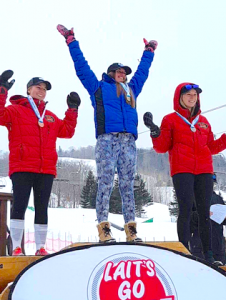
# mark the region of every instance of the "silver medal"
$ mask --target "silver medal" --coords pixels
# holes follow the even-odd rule
[[[38,124],[41,128],[44,127],[44,123],[39,121],[38,120]]]
[[[194,127],[190,127],[190,128],[192,132],[196,132],[196,128]]]

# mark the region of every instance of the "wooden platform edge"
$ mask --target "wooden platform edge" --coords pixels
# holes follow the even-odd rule
[[[171,241],[164,242],[160,242],[146,241],[141,243],[144,244],[157,246],[164,247],[162,248],[173,250],[187,254],[191,254],[184,246],[182,243],[175,241],[169,242]],[[94,243],[88,242],[86,243],[75,243],[68,246],[62,249],[63,250],[64,250],[80,246],[96,244],[100,244],[98,243]]]
[[[14,280],[21,271],[29,265],[35,261],[43,257],[38,256],[20,256],[16,257],[8,256],[4,256],[0,257],[0,294],[6,288],[9,283],[14,281]]]
[[[10,290],[10,286],[7,286],[2,292],[0,295],[0,300],[8,300],[8,298]]]

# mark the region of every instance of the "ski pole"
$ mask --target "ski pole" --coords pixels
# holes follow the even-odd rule
[[[222,105],[215,108],[213,108],[209,110],[202,112],[202,114],[204,114],[215,110],[220,109],[224,107],[226,107],[226,103],[225,105]]]
[[[121,231],[124,231],[124,228],[114,223],[110,222],[112,226],[113,227]]]

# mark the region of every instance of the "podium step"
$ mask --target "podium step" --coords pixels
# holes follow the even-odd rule
[[[9,283],[14,281],[14,280],[21,271],[26,267],[35,261],[41,258],[40,256],[19,256],[15,257],[9,256],[3,256],[5,257],[0,257],[0,279],[1,277],[0,284],[0,293],[6,288]]]

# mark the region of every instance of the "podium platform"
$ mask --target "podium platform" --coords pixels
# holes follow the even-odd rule
[[[175,282],[182,280],[181,278],[188,272],[189,280],[200,280],[201,277],[209,276],[209,269],[214,269],[210,272],[215,272],[216,279],[220,274],[226,281],[226,267],[218,268],[207,264],[191,256],[187,249],[180,242],[148,242],[136,244],[124,243],[107,244],[83,243],[77,243],[70,246],[57,253],[45,257],[31,256],[9,257],[0,257],[0,300],[17,300],[17,291],[19,288],[21,294],[21,287],[26,286],[25,293],[28,298],[27,293],[31,293],[33,283],[41,278],[40,289],[43,285],[43,279],[45,283],[49,279],[53,280],[58,271],[63,280],[68,274],[68,285],[73,285],[72,282],[76,283],[78,280],[82,280],[78,288],[86,282],[89,286],[89,293],[97,292],[97,288],[103,291],[99,299],[104,300],[105,289],[113,288],[107,281],[113,277],[109,271],[106,282],[97,286],[97,280],[100,284],[100,274],[106,271],[106,268],[112,269],[119,264],[128,266],[124,274],[122,268],[118,268],[114,274],[114,280],[124,276],[130,278],[129,272],[132,264],[145,264],[141,270],[147,267],[147,274],[143,275],[135,282],[126,281],[125,285],[135,284],[134,288],[136,292],[136,283],[140,285],[143,279],[143,283],[144,288],[148,289],[149,285],[148,280],[150,279],[147,275],[156,274],[155,283],[158,287],[162,281],[167,281],[165,288],[166,295],[162,299],[177,300],[176,291],[174,291]],[[189,275],[193,270],[189,271],[190,265],[198,270],[199,274],[198,277],[194,270],[194,276]],[[36,272],[40,267],[42,276],[38,276]],[[98,299],[89,294],[86,299]],[[137,286],[137,293],[142,291],[141,287]],[[7,284],[14,282],[11,286],[7,288]],[[72,276],[78,278],[73,281]],[[86,271],[89,275],[86,279]],[[69,299],[67,294],[65,299]],[[55,272],[52,268],[56,268]],[[168,279],[169,273],[171,277]],[[84,282],[82,279],[84,275]],[[164,283],[162,288],[164,290]]]
[[[9,256],[0,257],[0,294],[6,288],[9,283],[14,281],[14,280],[21,271],[29,265],[37,260],[41,259],[43,257],[37,256],[21,256],[15,257]],[[147,242],[143,244],[145,244],[163,247],[164,248],[174,250],[182,253],[189,254],[191,253],[179,242]],[[95,243],[90,243],[86,242],[88,243],[75,243],[61,250],[63,250],[82,246],[89,246],[94,244]]]

